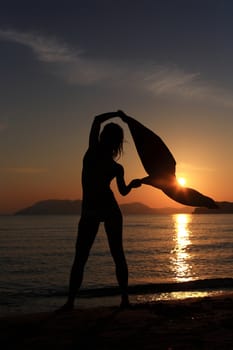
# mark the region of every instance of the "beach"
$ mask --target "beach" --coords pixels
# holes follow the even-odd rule
[[[58,349],[129,349],[156,349],[165,350],[220,349],[233,349],[233,292],[222,296],[198,298],[192,298],[181,300],[170,300],[145,303],[134,303],[131,309],[120,309],[117,305],[106,307],[102,306],[84,309],[75,308],[72,312],[61,313],[51,312],[31,314],[19,314],[0,318],[1,337],[0,341],[2,349]]]

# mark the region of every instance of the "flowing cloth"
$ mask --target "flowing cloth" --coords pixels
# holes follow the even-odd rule
[[[214,200],[193,189],[180,186],[176,178],[175,172],[176,170],[176,161],[168,148],[159,136],[131,117],[127,117],[126,121],[128,125],[137,150],[139,156],[145,170],[148,174],[148,176],[142,179],[142,183],[161,189],[168,197],[182,204],[197,207],[205,207],[213,209],[218,207]]]

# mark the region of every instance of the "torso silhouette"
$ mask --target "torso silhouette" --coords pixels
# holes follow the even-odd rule
[[[106,215],[113,210],[118,208],[118,205],[114,197],[114,195],[110,187],[111,181],[121,172],[123,172],[123,167],[115,161],[113,160],[112,155],[102,148],[100,144],[99,144],[94,147],[90,147],[87,151],[84,157],[83,162],[82,180],[83,194],[83,202],[82,206],[83,214],[87,214],[98,218],[103,220]]]

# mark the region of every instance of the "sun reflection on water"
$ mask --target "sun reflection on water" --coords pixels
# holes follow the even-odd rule
[[[189,262],[190,256],[188,249],[191,243],[190,236],[190,232],[189,225],[191,221],[191,215],[187,214],[177,214],[173,216],[174,222],[174,235],[173,239],[175,243],[175,247],[170,252],[171,256],[170,260],[171,264],[171,268],[174,274],[175,279],[178,281],[187,281],[192,279],[192,267]]]
[[[153,302],[158,301],[175,300],[179,300],[197,298],[201,298],[215,296],[222,296],[222,295],[226,296],[227,291],[214,291],[211,290],[207,291],[183,291],[169,292],[157,293],[145,295],[138,295],[135,299],[136,302]],[[231,295],[231,292],[228,293]]]

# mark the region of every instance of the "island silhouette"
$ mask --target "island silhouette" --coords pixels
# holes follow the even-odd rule
[[[135,202],[123,204],[119,205],[122,211],[125,215],[134,215],[167,214],[189,213],[198,214],[233,214],[233,202],[223,201],[221,202],[217,202],[219,209],[198,208],[186,207],[186,206],[179,208],[165,207],[167,208],[152,208],[144,204],[139,202]],[[81,211],[81,205],[82,201],[80,199],[74,200],[50,199],[36,202],[30,206],[23,208],[14,213],[14,215],[80,215]]]

